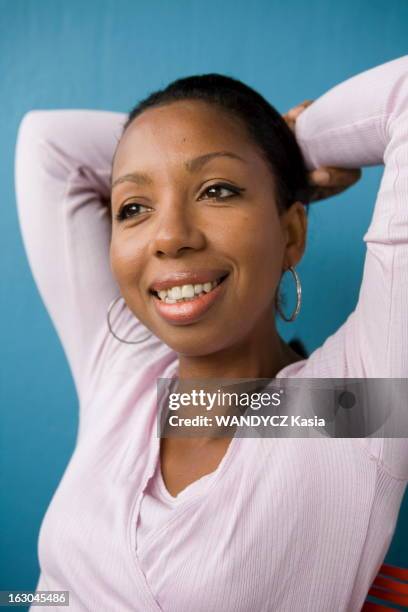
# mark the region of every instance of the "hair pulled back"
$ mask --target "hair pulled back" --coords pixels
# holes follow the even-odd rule
[[[124,127],[124,132],[133,121],[137,117],[146,110],[184,100],[200,100],[217,106],[242,123],[251,139],[258,148],[271,169],[276,186],[277,203],[279,212],[286,210],[294,201],[300,201],[307,205],[309,201],[309,190],[306,166],[299,146],[294,135],[283,118],[265,98],[249,86],[234,78],[215,73],[178,78],[163,89],[155,91],[136,105],[130,112]]]

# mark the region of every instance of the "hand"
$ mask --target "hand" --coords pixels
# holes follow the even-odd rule
[[[348,169],[333,167],[322,166],[309,173],[309,183],[311,187],[311,194],[310,201],[313,202],[333,196],[343,191],[357,182],[361,176],[361,169]],[[300,114],[309,106],[314,102],[311,100],[305,100],[305,101],[289,110],[283,117],[290,129],[295,133],[295,123]]]

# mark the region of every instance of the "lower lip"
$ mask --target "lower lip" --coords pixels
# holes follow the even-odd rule
[[[168,304],[157,297],[153,295],[153,300],[158,314],[164,319],[169,322],[180,325],[186,325],[198,321],[223,294],[225,285],[229,277],[224,280],[208,293],[195,298],[189,301],[181,302],[173,304]]]

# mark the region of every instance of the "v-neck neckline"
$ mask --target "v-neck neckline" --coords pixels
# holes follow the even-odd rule
[[[206,495],[210,495],[227,472],[233,461],[244,438],[234,436],[229,445],[226,452],[215,471],[203,477],[210,476],[207,486],[198,486],[193,488],[202,478],[187,486],[180,494],[186,491],[186,495],[182,496],[178,499],[172,497],[163,484],[165,491],[174,501],[168,500],[174,506],[170,517],[158,529],[151,532],[146,539],[144,544],[145,548],[150,546],[167,531],[174,522],[178,520]],[[143,484],[138,491],[129,512],[126,533],[128,551],[139,578],[140,584],[144,591],[144,596],[150,603],[152,607],[146,608],[149,612],[161,609],[152,592],[146,576],[143,570],[137,549],[137,541],[136,532],[143,495],[150,478],[154,475],[157,465],[160,460],[160,440],[157,436],[157,432],[153,431],[152,441],[155,446],[155,460],[146,471]]]
[[[224,456],[215,470],[210,473],[206,474],[192,482],[185,487],[175,496],[170,493],[164,481],[160,459],[158,460],[158,464],[156,470],[154,488],[156,494],[159,495],[162,500],[171,505],[176,506],[183,502],[184,500],[193,496],[197,493],[198,494],[204,493],[206,489],[215,476],[224,458]],[[226,453],[228,452],[230,445],[228,446]]]

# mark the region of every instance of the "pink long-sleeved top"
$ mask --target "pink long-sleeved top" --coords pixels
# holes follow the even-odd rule
[[[108,197],[111,160],[125,117],[120,113],[63,110],[30,112],[24,118],[19,131],[16,159],[17,202],[23,238],[33,275],[66,352],[79,398],[80,416],[76,448],[41,525],[38,550],[41,569],[38,590],[70,590],[71,610],[101,612],[168,612],[359,611],[390,544],[408,477],[408,439],[398,438],[234,438],[216,471],[186,488],[174,501],[168,492],[167,507],[159,471],[159,440],[156,433],[156,378],[177,375],[177,354],[154,336],[139,345],[124,345],[109,334],[106,322],[107,305],[120,293],[109,265],[110,217],[102,200]],[[299,117],[295,132],[309,168],[325,165],[355,167],[385,163],[385,169],[370,225],[364,237],[367,249],[358,304],[342,326],[306,359],[284,368],[277,377],[408,377],[408,55],[363,73],[330,90]],[[116,334],[132,340],[145,330],[125,305],[111,318]]]

